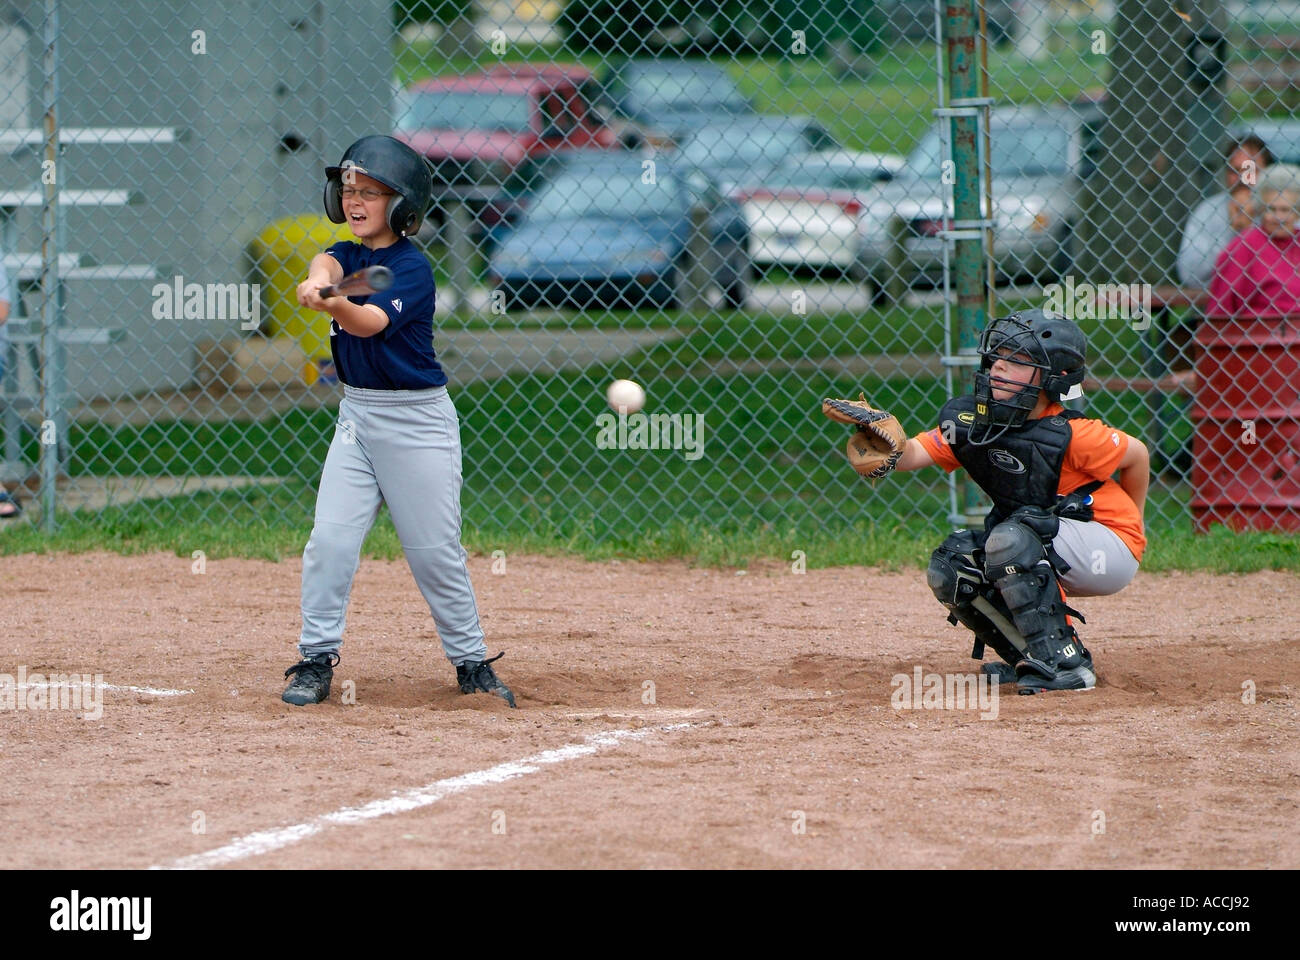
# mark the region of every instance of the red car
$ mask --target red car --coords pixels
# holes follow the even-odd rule
[[[616,135],[591,108],[581,88],[590,78],[590,72],[578,66],[508,64],[477,74],[438,77],[413,83],[397,95],[395,136],[430,158],[438,185],[471,185],[499,190],[527,160],[563,150],[604,149],[616,146]]]

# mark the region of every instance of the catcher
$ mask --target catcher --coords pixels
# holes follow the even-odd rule
[[[929,586],[950,613],[949,623],[964,625],[975,633],[972,657],[981,661],[988,646],[1002,659],[981,668],[997,683],[1016,683],[1019,694],[1092,688],[1097,683],[1092,658],[1075,631],[1069,616],[1084,618],[1065,603],[1065,597],[1112,595],[1133,580],[1146,543],[1142,520],[1149,478],[1149,453],[1140,441],[1061,405],[1077,395],[1085,374],[1087,339],[1076,324],[1032,309],[989,323],[981,337],[974,393],[949,400],[940,411],[938,427],[908,439],[896,418],[861,401],[826,399],[821,410],[831,419],[856,427],[846,450],[856,472],[871,479],[937,464],[949,472],[963,466],[994,504],[981,531],[962,530],[949,536],[932,554],[927,575]]]

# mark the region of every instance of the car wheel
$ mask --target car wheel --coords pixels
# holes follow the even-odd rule
[[[747,262],[738,271],[730,283],[723,288],[725,305],[734,309],[744,309],[747,305],[750,297],[752,272],[751,266]]]
[[[668,274],[666,279],[666,283],[669,293],[663,301],[663,309],[668,310],[681,310],[688,299],[688,291],[685,290],[684,285],[687,274],[679,261]]]
[[[1049,282],[1059,280],[1072,272],[1076,261],[1076,240],[1073,225],[1067,222],[1063,226],[1057,237],[1057,248],[1051,259],[1049,270],[1053,275]]]

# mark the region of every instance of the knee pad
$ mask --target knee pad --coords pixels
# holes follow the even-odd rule
[[[927,582],[938,600],[946,606],[968,603],[986,583],[984,571],[975,559],[978,546],[972,531],[964,530],[951,535],[932,553],[927,572]]]
[[[1010,520],[996,525],[989,534],[985,545],[984,572],[989,582],[995,583],[1005,577],[1031,569],[1046,557],[1045,547],[1041,538],[1031,527],[1018,521]]]

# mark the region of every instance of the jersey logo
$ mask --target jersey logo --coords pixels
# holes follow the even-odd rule
[[[333,337],[337,336],[339,329],[337,320],[331,319],[329,327],[329,336]]]
[[[1119,440],[1118,433],[1112,431],[1111,438],[1112,444],[1118,446]]]
[[[990,462],[999,469],[1012,474],[1021,474],[1027,472],[1024,464],[1017,458],[1005,450],[999,449],[990,449],[987,455]]]
[[[400,313],[402,309],[402,299],[395,299],[391,301],[395,309]]]

